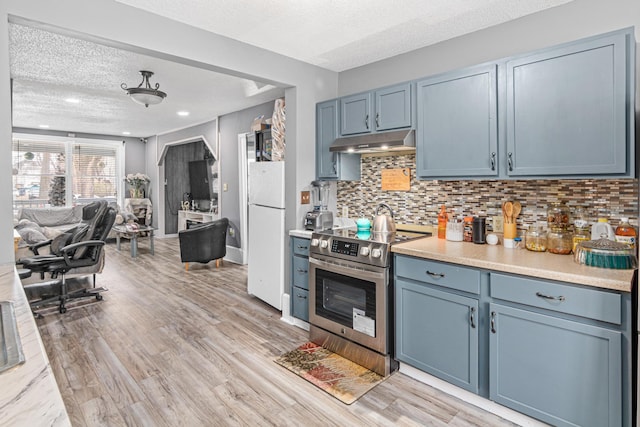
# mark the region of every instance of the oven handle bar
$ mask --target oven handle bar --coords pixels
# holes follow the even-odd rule
[[[383,268],[371,266],[357,267],[351,265],[344,262],[338,262],[326,261],[310,256],[309,259],[309,263],[322,268],[325,270],[365,280],[375,281],[386,280],[386,268]]]

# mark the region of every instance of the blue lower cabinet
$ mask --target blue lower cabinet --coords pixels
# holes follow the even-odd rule
[[[290,238],[290,267],[290,296],[291,312],[292,316],[308,323],[309,313],[308,283],[309,279],[308,274],[309,262],[308,257],[310,240],[306,238],[296,237]]]
[[[478,300],[430,288],[421,284],[402,279],[396,279],[396,355],[397,359],[467,390],[478,393]]]
[[[490,398],[498,403],[556,426],[589,426],[598,427],[622,425],[622,375],[621,332],[493,303],[490,306],[490,352]]]
[[[308,295],[309,291],[305,289],[294,287],[292,293],[292,314],[294,317],[308,322],[309,318],[309,300]]]

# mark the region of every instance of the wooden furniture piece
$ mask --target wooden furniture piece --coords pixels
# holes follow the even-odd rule
[[[132,214],[136,217],[136,222],[141,225],[150,226],[152,225],[153,206],[151,200],[144,198],[128,198],[124,200],[124,210]]]
[[[213,221],[218,219],[218,214],[214,212],[203,212],[187,210],[179,210],[178,213],[178,232],[184,230],[188,229],[187,222],[196,223],[204,223]]]

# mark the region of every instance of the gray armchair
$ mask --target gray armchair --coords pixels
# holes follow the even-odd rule
[[[190,262],[207,263],[215,259],[217,269],[221,260],[226,254],[226,236],[229,223],[228,218],[222,218],[217,220],[201,224],[198,224],[188,229],[179,231],[178,235],[180,244],[181,261],[185,264],[185,268],[188,272]]]

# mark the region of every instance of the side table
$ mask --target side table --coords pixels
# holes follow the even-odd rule
[[[138,251],[138,239],[142,237],[149,236],[150,250],[151,255],[154,255],[154,230],[151,226],[140,225],[136,228],[124,224],[122,225],[114,225],[112,229],[115,233],[116,237],[117,249],[119,252],[121,249],[121,236],[130,239],[130,245],[131,257],[133,258],[137,257]]]

